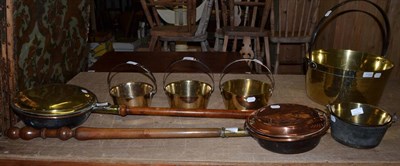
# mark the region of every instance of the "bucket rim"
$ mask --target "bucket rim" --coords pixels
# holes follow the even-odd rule
[[[331,116],[335,116],[333,117],[339,119],[342,121],[350,125],[355,126],[370,128],[382,127],[385,128],[389,127],[394,121],[394,116],[383,109],[377,106],[376,106],[369,104],[357,102],[347,102],[343,103],[329,104],[327,106],[329,112]],[[340,116],[338,116],[332,108],[333,107],[339,104],[344,104],[357,105],[361,105],[377,109],[381,111],[381,113],[384,113],[388,115],[390,119],[386,122],[382,124],[372,125],[366,125],[355,123],[351,121],[345,119]],[[331,122],[333,120],[332,117],[330,118]],[[356,107],[359,108],[361,107]],[[352,109],[354,109],[353,107]]]
[[[351,52],[356,54],[360,54],[368,56],[372,58],[376,58],[378,60],[388,62],[388,65],[391,65],[387,68],[389,69],[393,68],[395,66],[392,60],[389,59],[385,57],[381,56],[377,54],[366,52],[356,50],[348,49],[335,49],[329,48],[331,49],[320,49],[312,50],[311,53],[311,57],[305,57],[310,61],[322,65],[322,63],[319,63],[311,59],[314,59],[312,58],[313,53],[318,52],[325,52],[330,54],[334,53],[335,54],[347,52]],[[330,65],[326,65],[329,66],[334,67]]]
[[[197,82],[199,84],[204,84],[211,89],[210,90],[208,93],[210,94],[213,93],[214,89],[214,87],[210,84],[209,83],[197,80],[181,80],[177,81],[171,82],[167,84],[163,87],[165,93],[173,94],[175,94],[170,92],[167,90],[167,86],[168,87],[172,84],[180,82]]]
[[[151,88],[149,92],[144,94],[143,96],[147,95],[151,95],[149,96],[152,97],[155,95],[156,91],[153,85],[145,82],[134,82],[130,81],[130,82],[121,83],[111,87],[109,90],[109,94],[113,97],[121,97],[119,96],[118,96],[111,92],[117,87],[121,87],[127,84],[133,83],[134,84],[140,83],[147,86]]]
[[[312,51],[311,57],[306,58],[308,62],[308,70],[310,69],[318,71],[329,74],[335,75],[341,77],[355,78],[356,77],[366,78],[369,76],[364,76],[364,74],[371,75],[369,74],[389,72],[395,67],[394,63],[390,60],[384,57],[374,54],[346,49],[319,49]],[[326,52],[330,54],[339,54],[342,52],[346,52],[350,51],[355,54],[362,54],[362,56],[369,56],[367,57],[373,59],[376,61],[380,61],[384,63],[387,67],[377,70],[345,69],[323,63],[313,60],[314,55],[316,52],[318,53],[322,52]]]
[[[262,81],[254,79],[248,78],[244,78],[246,79],[234,79],[228,80],[222,83],[221,85],[222,87],[220,89],[221,93],[226,92],[232,94],[236,94],[234,93],[230,90],[226,90],[225,86],[224,85],[229,82],[236,81],[240,81],[247,80],[254,81],[258,82],[263,85],[267,85],[269,87],[268,92],[269,96],[273,95],[272,94],[272,89],[273,91],[272,85]],[[261,93],[261,91],[257,94],[247,95],[243,95],[243,97],[250,96],[254,96],[263,95],[266,93]]]

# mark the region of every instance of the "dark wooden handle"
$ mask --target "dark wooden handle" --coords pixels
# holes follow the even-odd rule
[[[254,112],[254,110],[235,110],[213,109],[184,109],[174,108],[152,107],[128,107],[120,104],[119,109],[119,113],[121,116],[130,115],[149,115],[170,116],[193,117],[216,118],[225,118],[242,119],[246,119],[250,114]]]
[[[26,127],[20,128],[12,127],[5,132],[7,136],[12,139],[16,139],[20,138],[26,140],[40,137],[44,139],[47,138],[58,138],[62,140],[67,140],[71,138],[74,138],[78,140],[109,139],[133,139],[156,138],[197,138],[216,137],[220,137],[224,136],[224,130],[220,128],[101,128],[79,127],[73,130],[67,127],[63,127],[58,129],[36,129],[32,127]]]

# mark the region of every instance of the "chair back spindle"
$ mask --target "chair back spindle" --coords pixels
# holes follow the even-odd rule
[[[299,44],[304,45],[303,51],[301,56],[304,56],[307,51],[309,41],[310,42],[312,30],[316,24],[320,0],[276,0],[273,2],[278,3],[271,6],[271,11],[270,20],[271,26],[270,41],[277,44],[277,48],[275,50],[276,59],[274,69],[274,73],[277,73],[279,64],[279,60],[280,48],[281,44]],[[300,57],[295,59],[301,59]]]
[[[149,43],[149,50],[154,51],[158,41],[164,42],[164,50],[168,50],[168,44],[173,44],[178,41],[185,42],[200,42],[202,51],[208,51],[209,49],[207,38],[207,34],[206,30],[208,25],[210,15],[214,0],[203,0],[203,4],[207,4],[202,10],[202,14],[200,18],[199,24],[197,24],[196,17],[196,0],[140,0],[143,9],[147,20],[151,28],[151,39]],[[175,11],[175,24],[168,24],[162,20],[159,11],[161,9],[167,9]],[[170,50],[176,50],[173,46]]]

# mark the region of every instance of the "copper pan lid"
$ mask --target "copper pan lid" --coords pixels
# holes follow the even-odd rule
[[[47,84],[22,91],[18,92],[14,98],[13,102],[11,105],[14,110],[29,114],[43,116],[61,116],[75,114],[90,110],[96,102],[96,98],[94,94],[88,90],[84,88],[78,86],[67,84]]]
[[[324,133],[329,127],[329,122],[326,113],[318,109],[312,108],[306,106],[295,104],[273,104],[262,108],[251,114],[246,121],[245,126],[252,132],[252,135],[258,135],[263,138],[267,137],[275,140],[279,139],[296,140],[304,139],[310,137],[320,134]]]

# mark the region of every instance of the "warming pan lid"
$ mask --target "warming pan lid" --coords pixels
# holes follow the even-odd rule
[[[263,136],[286,139],[291,138],[290,140],[298,140],[307,138],[321,133],[325,133],[329,126],[329,121],[328,121],[326,113],[318,109],[296,104],[273,104],[262,108],[251,114],[248,118],[246,122],[246,126],[257,134]]]
[[[96,97],[93,93],[86,89],[75,85],[65,84],[48,84],[24,90],[17,93],[13,100],[12,106],[14,110],[15,110],[30,114],[44,116],[61,116],[75,114],[85,111],[89,110],[93,107],[96,102]]]

